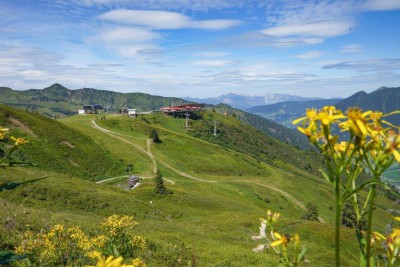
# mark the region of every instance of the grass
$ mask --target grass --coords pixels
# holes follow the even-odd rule
[[[106,120],[96,120],[95,116],[74,116],[60,121],[79,132],[107,151],[124,166],[130,163],[134,165],[134,172],[149,179],[141,179],[139,187],[131,191],[121,189],[126,183],[125,177],[98,184],[40,168],[4,168],[0,170],[0,181],[24,181],[46,176],[47,178],[34,183],[24,184],[15,189],[0,192],[0,210],[3,216],[0,226],[0,248],[10,248],[18,242],[18,233],[28,229],[36,230],[57,223],[80,225],[88,230],[92,229],[105,217],[114,213],[133,215],[140,224],[134,231],[168,250],[171,240],[182,240],[188,249],[189,256],[196,259],[198,266],[277,266],[277,257],[271,252],[256,254],[250,250],[258,244],[249,237],[258,233],[259,218],[264,216],[267,209],[282,213],[280,225],[283,233],[299,233],[308,250],[307,257],[313,266],[330,266],[334,256],[333,244],[334,234],[332,205],[333,201],[331,190],[320,177],[282,161],[275,161],[274,166],[258,160],[240,151],[206,141],[195,137],[184,129],[183,119],[166,118],[159,116],[151,116],[144,119],[119,116],[107,116]],[[151,144],[150,149],[161,172],[166,186],[173,194],[162,196],[154,194],[153,161],[146,152],[149,131],[154,128],[158,130],[162,144]],[[355,266],[358,258],[351,255],[357,252],[353,229],[343,229],[343,266]],[[299,219],[304,211],[298,204],[315,203],[325,223],[311,222]],[[391,204],[390,200],[379,196],[375,228],[383,228],[390,219],[385,211]],[[241,123],[230,117],[225,117],[220,120],[228,127],[239,127]],[[92,127],[92,120],[107,129],[123,135],[109,134]],[[101,177],[103,179],[125,175],[125,170]],[[160,266],[154,262],[149,262],[149,266]]]

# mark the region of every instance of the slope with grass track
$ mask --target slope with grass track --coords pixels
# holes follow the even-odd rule
[[[173,249],[176,240],[183,241],[191,259],[195,258],[199,266],[277,266],[277,257],[271,252],[256,254],[250,250],[258,244],[249,238],[258,232],[259,218],[264,216],[267,208],[282,213],[279,226],[282,233],[299,233],[307,249],[307,257],[313,266],[330,266],[333,259],[333,198],[330,189],[320,177],[280,159],[263,159],[258,160],[245,152],[251,148],[239,148],[245,141],[236,140],[237,146],[208,141],[205,133],[198,137],[194,134],[196,122],[192,122],[189,133],[184,127],[185,120],[155,115],[136,118],[120,116],[107,116],[107,120],[96,120],[96,116],[72,116],[60,121],[78,131],[108,151],[111,156],[124,160],[124,164],[133,164],[133,172],[144,178],[140,180],[140,186],[130,191],[124,190],[127,183],[125,170],[103,177],[99,184],[32,167],[25,168],[5,169],[0,172],[0,180],[26,181],[34,178],[48,177],[39,181],[23,184],[15,189],[0,192],[0,212],[5,215],[0,222],[0,246],[11,248],[17,241],[17,234],[24,229],[38,229],[60,222],[92,229],[106,216],[115,213],[133,215],[140,224],[134,231],[149,238],[157,249],[146,261],[151,266],[162,266],[166,258],[177,254]],[[357,260],[352,256],[355,252],[354,231],[343,228],[343,266],[354,266]],[[155,166],[161,170],[163,177],[175,183],[164,183],[173,194],[161,196],[154,193],[154,181],[148,178],[154,175]],[[316,203],[321,217],[326,223],[305,221],[299,218],[304,214],[303,206],[309,202]],[[392,203],[379,195],[376,225],[381,230],[390,219],[385,211]],[[253,132],[231,116],[213,114],[213,118],[221,121],[229,132],[242,128],[247,132]],[[148,141],[151,129],[156,129],[162,142],[157,144]],[[248,139],[249,144],[262,136],[256,135],[254,139]],[[227,137],[224,142],[232,142]],[[290,149],[283,145],[281,149]]]
[[[20,162],[28,162],[38,166],[41,170],[50,170],[75,176],[93,180],[100,176],[107,175],[120,171],[123,165],[116,157],[112,155],[105,149],[95,143],[91,139],[77,131],[56,120],[47,118],[34,112],[23,111],[0,105],[0,125],[4,127],[8,127],[12,129],[11,134],[20,137],[24,137],[29,140],[30,144],[21,148],[21,152],[14,156],[13,161]]]

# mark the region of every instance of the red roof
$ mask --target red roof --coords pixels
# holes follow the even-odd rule
[[[164,107],[159,109],[165,112],[177,112],[194,111],[198,111],[202,109],[203,107],[203,105],[197,104],[185,104],[185,105],[169,107]]]

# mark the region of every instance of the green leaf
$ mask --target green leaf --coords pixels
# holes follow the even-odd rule
[[[331,178],[326,172],[324,172],[321,168],[320,171],[323,177],[331,184],[333,184],[333,180],[335,179]]]
[[[6,264],[17,261],[25,259],[29,256],[28,254],[20,255],[18,255],[8,251],[0,251],[0,265]]]
[[[299,264],[303,261],[304,261],[304,257],[306,252],[306,248],[304,246],[302,250],[298,255],[297,258],[296,263]]]
[[[362,190],[366,187],[366,186],[375,184],[376,185],[380,185],[384,184],[380,181],[374,180],[370,180],[366,182],[365,182],[355,189],[351,191],[344,195],[343,202],[347,201],[350,197]]]

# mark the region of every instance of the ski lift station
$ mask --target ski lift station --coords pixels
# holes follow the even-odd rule
[[[186,104],[184,105],[178,106],[166,107],[160,108],[160,109],[164,116],[182,117],[183,118],[188,116],[188,115],[193,118],[194,117],[202,117],[205,111],[204,106],[205,105],[199,104]]]
[[[98,111],[104,109],[102,105],[98,104],[94,104],[92,105],[83,105],[82,109],[80,111],[79,109],[79,114],[98,114]]]

